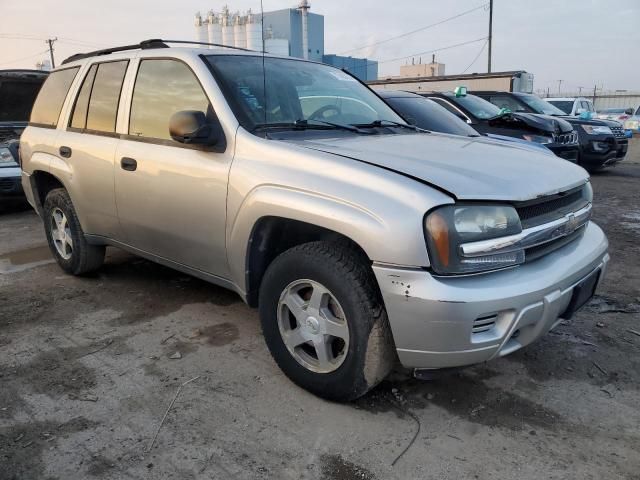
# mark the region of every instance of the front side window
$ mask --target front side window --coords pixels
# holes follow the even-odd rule
[[[192,110],[201,111],[209,117],[214,115],[209,101],[196,77],[186,64],[176,60],[164,59],[141,60],[136,80],[133,93],[129,126],[129,134],[134,136],[158,139],[170,140],[169,125],[171,116],[179,111]]]
[[[303,122],[328,122],[344,125],[362,125],[385,120],[404,123],[400,117],[372,92],[349,75],[333,67],[299,60],[243,55],[212,55],[207,58],[234,112],[243,126],[249,130],[265,125],[293,124]]]
[[[65,99],[73,81],[80,67],[75,67],[67,69],[56,71],[50,74],[40,90],[33,107],[30,120],[31,123],[53,127],[57,126],[58,119]]]

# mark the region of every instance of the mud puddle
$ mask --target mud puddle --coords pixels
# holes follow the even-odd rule
[[[48,246],[46,245],[8,253],[0,256],[0,274],[5,274],[18,272],[26,270],[51,263],[55,261]]]

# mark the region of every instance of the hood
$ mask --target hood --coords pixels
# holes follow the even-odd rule
[[[337,155],[384,168],[434,186],[458,199],[483,200],[523,201],[567,190],[585,183],[589,178],[585,170],[565,160],[526,148],[504,144],[480,137],[472,138],[430,133],[405,134],[290,141],[305,148]]]
[[[557,118],[561,118],[573,125],[585,125],[602,126],[606,126],[611,127],[620,126],[620,123],[615,121],[599,119],[594,118],[590,119],[582,119],[576,116],[563,116],[561,117],[555,117]]]
[[[550,133],[570,133],[573,129],[572,125],[567,121],[561,118],[546,115],[515,112],[511,114],[511,116],[521,121],[531,128]],[[497,118],[494,122],[499,120]]]

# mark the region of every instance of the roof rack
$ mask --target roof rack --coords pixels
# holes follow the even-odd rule
[[[211,46],[251,52],[257,52],[255,51],[244,48],[205,42],[180,40],[148,39],[150,40],[144,40],[137,44],[115,47],[93,51],[92,52],[75,54],[65,59],[62,63],[63,65],[74,61],[97,56],[107,55],[112,53],[140,49],[144,50],[146,49],[169,48],[168,43],[181,44],[189,44]]]

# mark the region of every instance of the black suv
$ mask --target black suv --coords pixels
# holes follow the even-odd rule
[[[464,120],[480,133],[501,135],[519,138],[544,145],[561,158],[577,163],[579,151],[578,136],[571,124],[562,119],[548,116],[511,112],[507,110],[502,110],[493,104],[477,96],[466,93],[466,89],[460,87],[455,92],[442,92],[420,93],[421,95],[434,101]]]
[[[533,94],[490,91],[474,91],[473,94],[485,99],[500,108],[507,108],[515,112],[520,112],[548,115],[563,119],[572,124],[578,134],[580,149],[578,163],[590,172],[600,170],[605,167],[610,166],[624,159],[628,149],[628,140],[625,135],[624,129],[620,123],[612,120],[591,119],[568,115],[557,107]]]
[[[0,201],[10,201],[21,198],[23,194],[20,170],[18,163],[18,140],[28,121],[34,101],[48,73],[35,70],[0,70]]]

